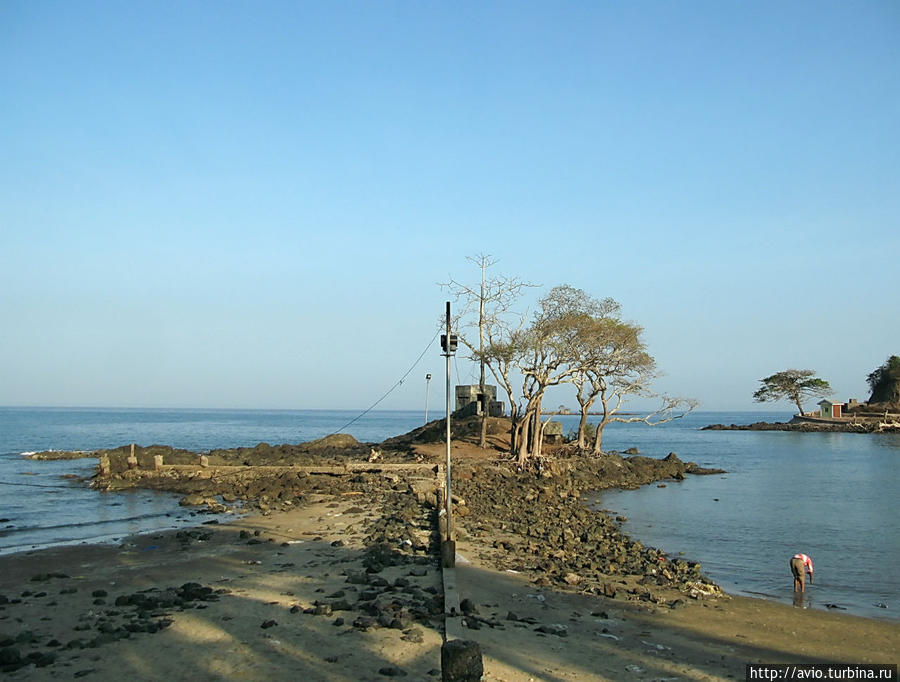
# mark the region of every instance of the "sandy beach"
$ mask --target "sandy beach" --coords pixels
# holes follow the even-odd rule
[[[23,657],[35,656],[34,663],[5,674],[10,679],[264,680],[304,678],[314,680],[377,680],[399,675],[414,679],[439,679],[443,618],[435,614],[423,622],[408,617],[393,625],[356,621],[367,616],[356,608],[344,611],[315,604],[342,601],[356,604],[367,586],[347,582],[350,576],[364,575],[363,525],[377,510],[360,511],[360,500],[325,499],[299,510],[188,531],[133,538],[119,547],[88,546],[46,550],[1,558],[0,593],[11,601],[0,606],[0,632]],[[474,612],[460,631],[482,646],[486,680],[742,679],[747,662],[896,662],[900,625],[737,597],[687,603],[678,609],[535,587],[528,577],[492,569],[481,556],[489,556],[486,547],[461,540],[456,571],[460,599],[472,602]],[[210,588],[214,602],[200,598],[154,609],[144,621],[166,624],[154,633],[121,629],[140,620],[135,606],[115,605],[123,595],[159,595],[188,583]],[[441,594],[441,569],[432,560],[426,564],[389,567],[382,574],[387,582],[406,586],[386,595],[396,602]],[[35,657],[52,654],[52,663]]]
[[[445,637],[475,640],[482,648],[485,680],[743,680],[747,663],[896,663],[900,644],[900,624],[734,596],[706,597],[690,589],[693,568],[686,564],[682,576],[667,581],[646,568],[647,547],[618,537],[615,528],[604,520],[591,543],[609,543],[622,566],[591,564],[578,540],[555,545],[547,527],[589,522],[591,514],[574,514],[579,494],[567,476],[538,476],[505,511],[489,494],[508,473],[465,444],[453,445],[468,500],[460,500],[456,568],[441,571],[434,499],[396,472],[332,476],[326,485],[307,475],[299,501],[225,522],[131,538],[117,546],[78,546],[0,556],[0,665],[7,679],[270,680],[381,680],[392,677],[420,680],[441,679],[441,646]],[[546,518],[537,544],[516,539],[515,514],[537,515],[537,508],[555,510],[563,521]],[[436,458],[436,445],[416,446],[413,459]]]
[[[440,668],[441,623],[440,572],[434,562],[388,567],[379,574],[391,591],[381,602],[399,604],[397,623],[382,624],[359,609],[316,608],[317,602],[359,604],[370,584],[348,581],[365,574],[362,527],[371,511],[346,498],[318,500],[300,510],[184,531],[134,537],[119,547],[88,546],[54,549],[3,557],[0,592],[11,601],[0,606],[0,633],[22,654],[51,654],[55,660],[47,666],[44,660],[7,674],[10,679],[93,679],[258,680],[291,679],[382,680],[379,670],[401,669],[414,679],[425,679]],[[210,589],[208,595],[196,588],[197,598],[140,608],[122,599],[138,593],[149,597],[170,596],[188,582]],[[411,615],[408,606],[435,602],[431,627]],[[128,631],[134,623],[162,624],[157,632]]]

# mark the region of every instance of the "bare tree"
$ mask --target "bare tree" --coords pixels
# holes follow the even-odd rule
[[[615,315],[604,317],[587,317],[578,321],[574,360],[576,370],[572,377],[581,411],[578,432],[578,447],[585,450],[587,445],[585,435],[589,410],[599,402],[600,418],[594,433],[592,449],[595,454],[602,452],[603,429],[611,422],[633,423],[642,422],[653,426],[683,417],[696,407],[696,401],[657,395],[650,390],[650,382],[657,376],[655,360],[648,354],[641,336],[643,330],[640,326],[621,320]],[[639,396],[661,400],[660,406],[648,414],[623,416],[618,414],[628,396]]]
[[[486,445],[487,420],[489,409],[485,386],[485,368],[491,360],[501,361],[502,358],[486,352],[486,337],[492,329],[496,335],[505,327],[507,317],[524,289],[535,285],[513,277],[500,276],[488,277],[486,271],[497,263],[497,259],[485,254],[466,258],[480,269],[480,285],[471,287],[452,278],[441,286],[447,288],[464,307],[456,316],[460,340],[471,352],[470,358],[477,360],[480,366],[479,383],[482,417],[479,444],[483,449]],[[477,308],[477,321],[466,322]],[[477,342],[473,332],[477,329]],[[511,412],[515,408],[511,399]],[[508,367],[506,375],[508,382]]]
[[[487,341],[483,355],[487,366],[500,386],[506,391],[510,406],[510,419],[511,423],[510,438],[510,452],[516,452],[521,426],[521,411],[518,401],[518,395],[512,380],[511,375],[516,366],[516,360],[521,354],[524,335],[522,328],[525,320],[520,320],[515,327],[504,322],[487,325],[485,334]]]

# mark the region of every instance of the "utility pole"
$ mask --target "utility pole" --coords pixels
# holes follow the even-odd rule
[[[451,433],[450,418],[451,396],[450,384],[451,378],[451,367],[450,358],[457,349],[458,340],[456,335],[451,334],[451,315],[450,302],[446,301],[446,334],[442,335],[441,342],[446,360],[446,460],[445,464],[446,472],[445,506],[446,524],[446,537],[442,547],[442,562],[444,567],[451,568],[455,566],[455,541],[453,540],[452,523],[451,463],[450,453],[451,447]]]
[[[427,425],[428,421],[428,405],[429,391],[430,381],[432,377],[431,373],[426,373],[426,381],[425,404],[425,417],[424,424]]]

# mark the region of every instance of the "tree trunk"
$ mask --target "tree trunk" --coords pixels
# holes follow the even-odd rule
[[[578,428],[578,433],[577,442],[579,450],[584,450],[586,446],[585,439],[585,434],[589,407],[585,406],[582,406],[581,415]]]
[[[534,415],[535,422],[532,431],[533,435],[531,452],[532,456],[540,457],[542,453],[543,431],[543,426],[541,418],[542,404],[540,397],[537,401],[536,409]]]
[[[796,402],[799,412],[798,414],[803,417],[804,413],[801,403],[799,399],[797,399]]]
[[[601,420],[597,425],[597,426],[594,438],[593,449],[593,454],[597,455],[602,454],[602,436],[603,428],[605,425],[605,421]]]
[[[510,432],[510,453],[515,453],[520,427],[516,406],[511,403],[510,418],[511,423]]]
[[[603,454],[602,445],[602,436],[604,427],[608,424],[612,414],[611,415],[604,400],[603,405],[603,414],[599,422],[597,423],[593,446],[593,454],[598,455]]]
[[[519,434],[516,453],[517,457],[517,463],[520,465],[524,464],[528,456],[528,445],[530,433],[531,416],[527,409],[522,419]]]
[[[482,413],[479,445],[481,449],[485,449],[486,445],[488,410],[488,403],[485,388],[484,333],[485,286],[485,263],[482,259],[481,276],[481,285],[479,307],[479,344],[480,366],[480,376],[479,391],[481,398],[481,405]]]
[[[479,442],[480,448],[485,449],[486,447],[487,423],[488,417],[488,407],[486,398],[485,397],[482,415]],[[484,389],[484,385],[482,383],[482,393]]]

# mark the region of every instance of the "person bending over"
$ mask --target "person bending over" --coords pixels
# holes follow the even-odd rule
[[[798,553],[793,556],[790,561],[790,566],[794,580],[794,592],[801,592],[805,591],[805,573],[808,572],[810,584],[813,584],[813,563],[810,557],[806,554]]]

